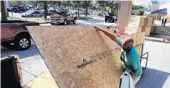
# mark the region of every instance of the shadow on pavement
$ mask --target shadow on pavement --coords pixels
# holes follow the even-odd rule
[[[76,24],[70,23],[69,23],[66,25],[63,24],[65,23],[57,23],[59,24],[55,23],[57,24],[51,24],[51,26],[78,26],[77,22]]]
[[[144,72],[139,82],[137,83],[135,88],[162,88],[165,82],[170,74],[170,73],[165,72],[153,69],[149,68],[147,68]]]
[[[38,49],[37,49],[35,44],[32,44],[30,48],[27,50],[22,51],[14,50],[6,48],[1,48],[1,58],[4,57],[16,54],[20,56],[20,60],[21,59],[33,56],[38,55],[40,55]],[[2,47],[2,46],[1,45],[1,47]]]

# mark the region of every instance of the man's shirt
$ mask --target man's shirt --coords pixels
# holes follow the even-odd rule
[[[127,53],[126,52],[127,61],[125,63],[125,70],[127,71],[132,70],[136,70],[136,71],[135,75],[138,76],[142,75],[142,67],[140,63],[140,56],[138,52],[134,46],[133,46],[131,50]],[[120,38],[117,38],[116,41],[117,44],[122,47],[123,43],[122,45],[122,42]]]

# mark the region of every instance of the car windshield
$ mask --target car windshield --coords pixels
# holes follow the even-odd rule
[[[33,13],[35,11],[33,10],[29,10],[23,13],[22,14],[22,15],[29,14]]]
[[[68,14],[68,11],[67,10],[63,10],[59,12],[56,14],[64,15]]]
[[[52,13],[57,12],[54,10],[50,10],[47,12]]]

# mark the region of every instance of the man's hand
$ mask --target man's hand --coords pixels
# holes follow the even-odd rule
[[[97,30],[95,31],[100,31],[104,32],[106,31],[101,28],[96,26],[93,27]]]
[[[105,34],[111,39],[114,41],[116,41],[117,36],[113,33],[108,31],[96,26],[93,27],[97,30],[95,31],[101,31]]]

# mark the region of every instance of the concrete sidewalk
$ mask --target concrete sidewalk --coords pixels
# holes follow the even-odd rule
[[[157,38],[154,39],[157,40],[157,41],[148,40],[145,40],[144,50],[145,52],[148,51],[149,53],[149,57],[148,66],[146,70],[145,70],[143,75],[138,83],[137,82],[136,88],[170,88],[170,59],[169,60],[170,54],[170,43],[158,42],[156,42],[159,41],[159,39]]]
[[[44,72],[46,73],[50,73],[46,65],[45,64],[45,63],[40,54],[35,44],[33,43],[31,47],[27,50],[23,51],[18,51],[5,48],[1,46],[1,58],[11,55],[18,55],[20,56],[20,60],[19,61],[21,65],[22,70],[22,74],[23,78],[22,83],[21,85],[23,86],[27,84],[34,79],[35,79],[35,77],[40,75],[40,74]]]

